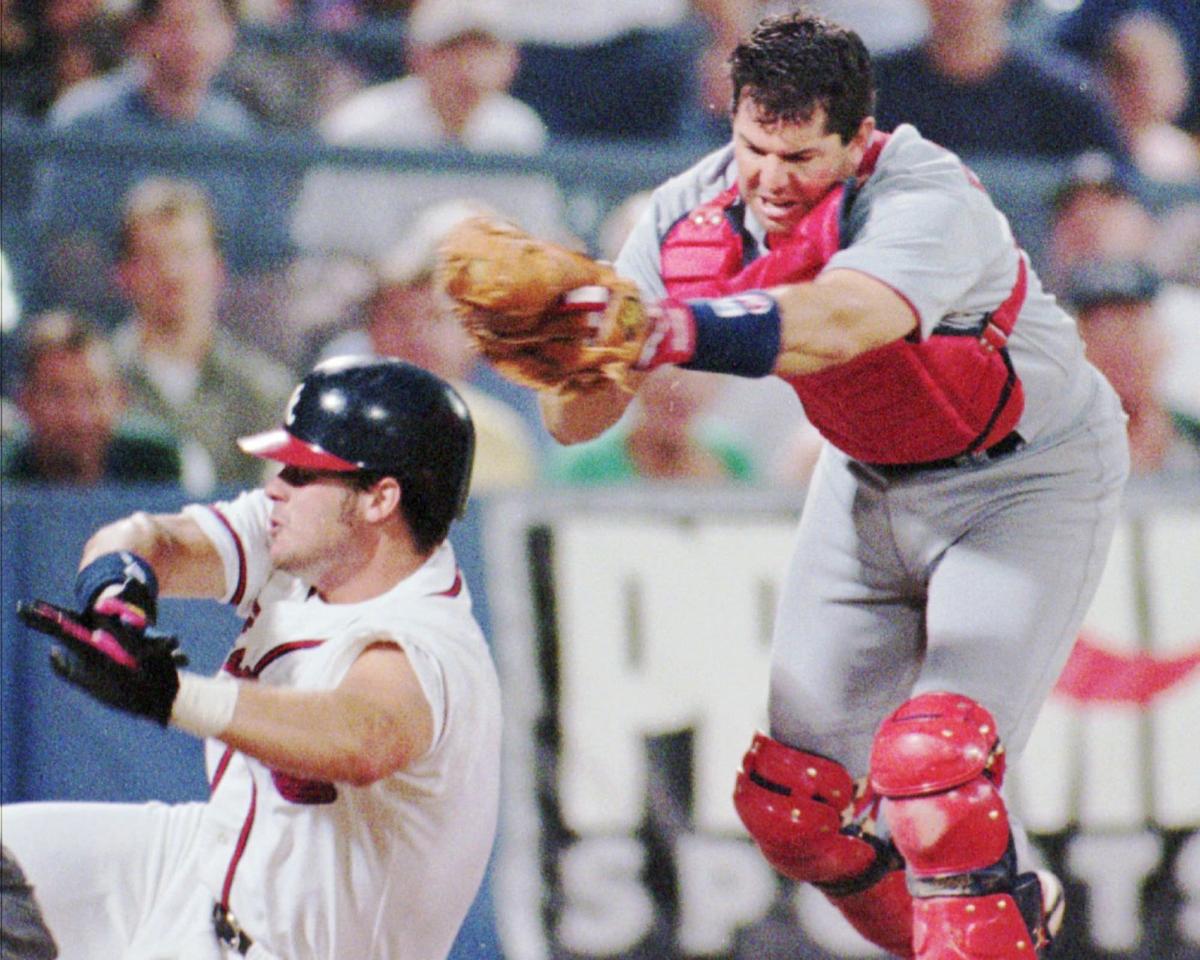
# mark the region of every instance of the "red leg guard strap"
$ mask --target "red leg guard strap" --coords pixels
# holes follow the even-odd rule
[[[902,958],[912,958],[912,899],[905,885],[902,861],[892,845],[882,842],[856,820],[854,781],[840,764],[787,746],[758,733],[745,757],[737,778],[734,800],[739,816],[771,865],[788,878],[814,883],[864,938]]]
[[[793,880],[832,884],[862,876],[878,858],[877,848],[861,837],[841,832],[848,825],[854,796],[854,781],[839,763],[788,747],[759,732],[745,756],[735,784],[734,803],[741,820],[770,863],[780,872]]]

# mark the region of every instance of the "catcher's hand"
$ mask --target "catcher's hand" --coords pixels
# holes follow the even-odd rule
[[[629,373],[634,369],[655,324],[643,306],[636,284],[619,277],[611,267],[560,245],[538,240],[505,221],[477,216],[462,222],[447,235],[439,250],[438,281],[484,357],[509,379],[526,386],[570,392],[585,390],[611,380],[632,391]]]
[[[166,727],[179,686],[178,668],[188,663],[175,638],[149,627],[143,611],[118,598],[110,597],[96,601],[86,617],[43,601],[18,602],[17,615],[28,626],[60,641],[50,651],[51,665],[58,674],[102,702],[127,712],[149,717]]]

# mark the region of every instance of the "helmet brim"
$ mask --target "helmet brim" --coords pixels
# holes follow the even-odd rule
[[[319,446],[299,439],[284,429],[280,428],[240,438],[237,442],[241,450],[249,455],[305,469],[326,470],[341,472],[358,471],[360,466],[326,451]]]

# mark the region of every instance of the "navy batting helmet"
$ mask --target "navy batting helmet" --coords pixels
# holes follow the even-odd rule
[[[300,468],[341,472],[367,472],[396,477],[401,485],[402,509],[419,540],[431,545],[444,537],[453,518],[462,514],[467,498],[474,451],[474,426],[463,399],[447,382],[420,367],[392,358],[338,357],[317,365],[301,382],[292,395],[282,428],[240,439],[238,444],[246,453]]]

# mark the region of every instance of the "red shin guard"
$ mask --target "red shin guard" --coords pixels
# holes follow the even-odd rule
[[[854,781],[839,763],[786,746],[759,732],[745,756],[737,778],[733,801],[740,817],[772,867],[791,879],[815,883],[864,938],[903,958],[912,958],[912,899],[905,886],[902,863],[894,848],[873,836],[864,815],[870,804],[856,801]]]
[[[917,960],[1033,960],[1048,941],[1040,881],[1033,873],[1018,876],[1007,811],[999,790],[1003,777],[1003,752],[991,713],[967,697],[935,692],[912,699],[887,718],[881,726],[872,751],[870,779],[872,788],[884,798],[882,808],[895,844],[907,863],[909,888],[914,896],[914,949]]]

